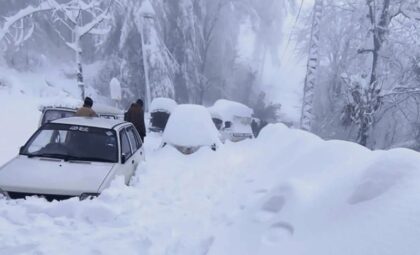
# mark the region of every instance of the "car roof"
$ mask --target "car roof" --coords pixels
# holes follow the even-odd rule
[[[251,118],[253,114],[253,110],[249,107],[241,103],[234,101],[227,100],[223,99],[218,99],[214,104],[214,105],[208,108],[211,114],[216,114],[220,115],[223,119],[225,121],[233,121],[234,118],[237,117]]]
[[[211,118],[211,115],[205,107],[200,105],[181,104],[174,110],[169,118],[163,134],[163,142],[174,145],[183,146],[206,146],[220,143],[219,133]]]
[[[160,97],[153,99],[153,100],[150,105],[150,112],[157,112],[162,111],[170,113],[176,108],[178,104],[173,99]]]
[[[92,108],[93,110],[99,114],[105,115],[109,114],[110,115],[121,115],[125,112],[124,111],[115,107],[107,105],[95,103]],[[40,111],[51,110],[57,109],[58,110],[67,110],[76,112],[81,106],[81,104],[73,104],[75,105],[69,104],[63,104],[61,105],[58,104],[54,105],[50,105],[40,106]]]
[[[108,129],[112,129],[119,125],[126,123],[125,121],[113,119],[108,119],[96,117],[71,117],[67,118],[64,118],[53,121],[51,123],[59,124],[76,125],[84,126],[101,128]]]

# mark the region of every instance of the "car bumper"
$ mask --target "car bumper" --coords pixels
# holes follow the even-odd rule
[[[236,142],[242,141],[248,139],[252,139],[253,137],[253,135],[252,134],[244,133],[232,133],[229,138],[231,141]]]
[[[0,191],[0,196],[3,196],[3,198],[8,199],[26,199],[29,197],[36,197],[43,198],[50,202],[55,201],[60,201],[70,199],[76,197],[77,197],[81,200],[91,199],[98,196],[100,194],[96,193],[84,193],[79,196],[75,195],[71,195],[51,194],[42,194],[34,193],[16,192],[12,192]]]

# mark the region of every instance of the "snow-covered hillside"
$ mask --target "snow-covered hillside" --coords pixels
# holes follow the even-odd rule
[[[311,134],[296,130],[289,129],[282,125],[272,125],[264,129],[258,139],[235,144],[228,143],[215,152],[205,148],[190,156],[183,155],[169,146],[159,150],[160,136],[150,135],[146,139],[147,162],[140,166],[131,187],[124,186],[121,180],[116,180],[112,187],[95,200],[81,202],[76,199],[49,203],[39,198],[31,198],[25,201],[0,201],[0,254],[152,254],[188,255],[193,254],[224,255],[333,254],[383,255],[388,254],[420,254],[420,206],[418,194],[420,194],[420,154],[407,150],[379,151],[373,152],[352,143],[334,141],[326,142]],[[0,145],[1,153],[0,164],[17,153],[18,148],[36,128],[38,116],[35,99],[20,97],[9,97],[2,92],[0,100],[7,103],[1,108]]]

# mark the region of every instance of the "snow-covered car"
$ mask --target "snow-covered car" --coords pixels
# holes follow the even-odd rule
[[[78,110],[78,106],[74,106],[68,105],[64,106],[56,105],[51,105],[47,106],[42,106],[38,109],[42,112],[39,123],[39,127],[46,123],[62,118],[73,117]],[[124,116],[123,111],[119,109],[114,107],[101,104],[95,104],[92,108],[98,115],[99,117],[109,119],[116,119],[123,120]]]
[[[241,140],[253,138],[253,134],[251,124],[252,120],[253,110],[247,106],[243,104],[236,102],[222,99],[215,102],[213,106],[208,109],[213,117],[213,121],[216,127],[218,128],[222,135],[224,140],[230,140],[234,142],[243,141]]]
[[[59,200],[77,196],[83,199],[92,196],[96,196],[109,186],[111,181],[117,176],[122,176],[127,184],[134,174],[137,167],[144,159],[144,151],[141,138],[132,124],[123,121],[98,118],[71,117],[56,120],[45,124],[37,130],[24,146],[20,150],[19,155],[0,168],[0,194],[12,199],[24,198],[28,196],[41,196],[50,201],[55,199]]]
[[[153,132],[163,132],[165,129],[167,122],[172,111],[177,107],[177,103],[173,100],[169,98],[156,98],[151,102],[150,109],[150,121],[149,130]]]
[[[174,110],[169,118],[167,125],[163,134],[162,142],[162,146],[169,145],[174,147],[184,154],[191,154],[203,147],[208,147],[215,151],[221,144],[218,131],[212,121],[211,115],[205,107],[198,105],[190,105],[186,104],[184,105],[180,105]]]

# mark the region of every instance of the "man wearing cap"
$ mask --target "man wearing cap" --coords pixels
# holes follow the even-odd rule
[[[97,117],[97,116],[96,112],[92,109],[93,104],[93,100],[89,97],[86,97],[84,101],[83,107],[82,107],[76,112],[75,116],[82,117]]]

